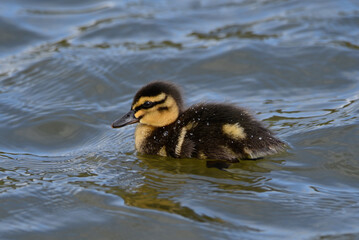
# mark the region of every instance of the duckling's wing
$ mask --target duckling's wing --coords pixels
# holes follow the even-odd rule
[[[224,159],[234,161],[237,159],[254,159],[259,158],[282,151],[286,145],[278,139],[246,110],[241,108],[226,104],[198,104],[189,108],[181,117],[185,125],[191,127],[186,130],[186,135],[183,142],[188,145],[191,151],[187,151],[186,158],[191,153],[192,157],[218,159]]]

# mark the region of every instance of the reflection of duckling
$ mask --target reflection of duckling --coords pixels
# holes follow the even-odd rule
[[[245,110],[229,104],[210,103],[210,104],[201,103],[184,110],[181,94],[178,88],[174,85],[170,83],[157,81],[149,84],[140,89],[135,96],[131,107],[131,111],[113,123],[111,127],[116,128],[139,122],[135,132],[135,144],[137,151],[147,154],[154,154],[179,158],[221,159],[236,162],[240,159],[254,159],[282,151],[286,147],[284,143],[272,135],[272,133],[256,120]]]

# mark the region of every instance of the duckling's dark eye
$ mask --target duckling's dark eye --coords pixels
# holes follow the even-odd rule
[[[147,101],[142,104],[143,108],[147,109],[153,107],[154,106],[154,102]]]

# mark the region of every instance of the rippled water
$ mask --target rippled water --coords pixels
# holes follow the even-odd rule
[[[359,119],[359,3],[353,0],[325,1],[189,1],[93,1],[2,0],[0,9],[0,239],[303,239],[357,239],[359,232]],[[110,126],[111,122],[129,109],[133,95],[140,86],[157,79],[170,80],[182,86],[189,105],[199,101],[226,101],[249,108],[291,147],[286,153],[256,161],[243,161],[224,170],[207,168],[204,160],[172,159],[137,154],[134,149],[133,126],[114,131]]]

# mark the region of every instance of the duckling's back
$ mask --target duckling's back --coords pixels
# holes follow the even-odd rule
[[[181,158],[189,158],[194,157],[202,159],[223,159],[235,162],[239,159],[256,159],[270,154],[274,154],[284,149],[285,144],[278,139],[258,121],[251,116],[246,110],[227,104],[198,104],[191,107],[182,113],[175,122],[167,126],[150,130],[139,151],[149,154],[156,154]],[[145,126],[138,126],[140,128]]]

